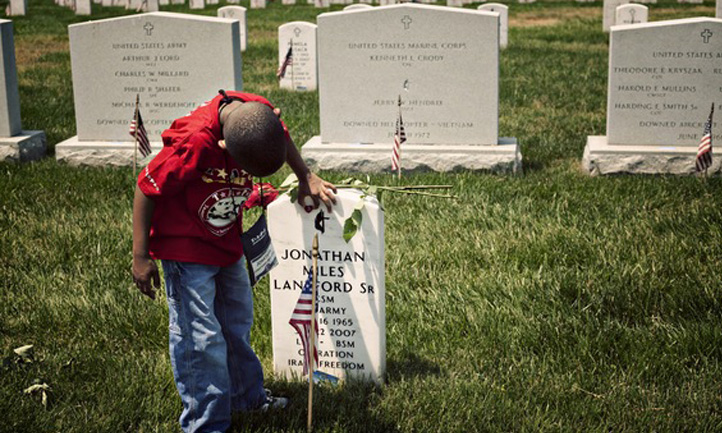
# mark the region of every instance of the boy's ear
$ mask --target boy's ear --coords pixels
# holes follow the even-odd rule
[[[218,144],[220,148],[225,150],[227,149],[226,145],[225,140],[220,140],[219,139]]]

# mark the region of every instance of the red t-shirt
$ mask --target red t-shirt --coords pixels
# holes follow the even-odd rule
[[[186,116],[175,120],[169,129],[162,132],[163,150],[139,173],[138,184],[142,192],[156,203],[152,220],[149,243],[150,254],[153,258],[222,266],[232,264],[242,256],[239,227],[243,204],[252,191],[252,179],[217,142],[223,138],[218,112],[223,96],[219,95]],[[246,102],[255,101],[274,107],[264,98],[253,94],[227,91],[228,96],[240,99]]]

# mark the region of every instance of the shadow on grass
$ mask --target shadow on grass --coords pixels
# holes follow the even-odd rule
[[[391,359],[387,361],[387,382],[392,383],[404,380],[416,379],[427,376],[441,376],[441,368],[437,365],[421,358],[414,353],[403,354],[403,359]]]
[[[381,418],[375,409],[382,397],[383,392],[382,388],[373,383],[350,380],[339,386],[322,384],[313,386],[313,432],[337,431],[365,433],[366,432],[394,432],[398,431],[396,426]],[[308,383],[292,382],[277,382],[272,384],[274,395],[285,396],[291,399],[288,408],[262,413],[238,414],[234,415],[231,432],[235,433],[246,432],[306,432],[308,411]]]

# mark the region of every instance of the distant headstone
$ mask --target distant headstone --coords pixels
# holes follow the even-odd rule
[[[6,11],[8,16],[22,16],[26,15],[28,6],[27,0],[10,0],[9,5]]]
[[[240,4],[240,0],[226,0],[226,3],[231,4]]]
[[[147,12],[155,12],[159,11],[159,0],[143,0],[143,2],[142,11]]]
[[[314,0],[314,6],[317,8],[329,8],[330,6],[330,0]]]
[[[77,130],[78,135],[56,146],[56,158],[75,164],[102,165],[126,165],[132,162],[133,146],[128,128],[134,112],[136,95],[140,95],[142,117],[151,142],[158,142],[162,131],[171,125],[173,120],[186,114],[215,95],[219,89],[238,90],[242,89],[239,21],[204,16],[163,12],[155,12],[87,22],[69,26],[70,49]],[[97,96],[102,88],[102,97]]]
[[[266,0],[250,0],[250,8],[253,9],[262,9],[266,8]]]
[[[189,8],[192,9],[204,9],[205,7],[205,0],[189,0]]]
[[[380,6],[384,6],[393,5],[399,3],[397,0],[380,0],[378,1]]]
[[[717,0],[716,5],[716,17],[718,18],[722,18],[722,0]]]
[[[39,159],[45,155],[46,147],[45,134],[41,131],[23,131],[21,126],[20,105],[13,33],[13,24],[11,20],[0,20],[0,61],[2,65],[0,76],[0,161],[13,162],[21,162]]]
[[[239,6],[227,6],[217,9],[218,17],[236,20],[239,22],[240,43],[241,51],[245,51],[247,47],[247,11],[245,7]]]
[[[171,0],[171,4],[176,5],[181,5],[185,4],[185,0]]]
[[[317,46],[316,42],[317,26],[307,22],[297,21],[284,24],[278,28],[279,48],[279,66],[283,63],[290,47],[292,47],[292,62],[286,69],[286,73],[279,83],[280,87],[291,90],[306,91],[316,90],[318,86],[317,61]]]
[[[75,14],[77,15],[81,15],[85,16],[90,15],[92,14],[91,5],[91,1],[89,0],[75,0]]]
[[[633,0],[636,2],[634,3],[647,4],[656,4],[657,2],[657,0]]]
[[[374,0],[360,0],[360,3],[363,4],[367,4],[372,5],[373,1]]]
[[[205,0],[206,4],[212,5],[216,5],[219,4],[219,0]]]
[[[114,6],[114,1],[112,0],[101,0],[101,5],[104,7],[109,7]]]
[[[604,0],[603,7],[603,32],[609,32],[611,26],[615,25],[616,8],[621,5],[630,3],[630,0]]]
[[[640,4],[634,4],[630,3],[617,7],[615,21],[616,25],[629,24],[637,24],[646,23],[648,20],[648,7]]]
[[[499,39],[501,48],[506,48],[508,44],[508,6],[498,3],[487,3],[478,7],[479,10],[483,10],[491,12],[497,12],[499,15]]]
[[[642,24],[614,26],[611,30],[607,117],[607,136],[588,136],[584,157],[584,167],[593,174],[622,173],[660,173],[681,174],[692,173],[697,149],[712,103],[717,104],[715,115],[722,110],[722,20],[714,18],[692,18]],[[720,121],[716,120],[713,127],[714,141],[721,139]],[[719,162],[715,159],[714,171],[719,171]]]
[[[170,0],[159,0],[158,2],[159,6],[166,6],[170,4]]]
[[[312,268],[312,239],[317,232],[319,238],[318,281],[318,370],[343,380],[350,377],[382,383],[385,375],[386,357],[384,215],[377,201],[372,198],[366,200],[362,210],[361,227],[348,244],[343,238],[344,221],[351,216],[357,203],[361,200],[361,192],[356,190],[340,190],[337,202],[330,214],[324,207],[307,214],[299,204],[292,203],[287,195],[281,196],[268,207],[269,232],[279,264],[270,274],[272,333],[275,372],[286,377],[302,377],[304,354],[300,336],[289,323],[303,287]]]
[[[347,11],[363,9],[373,8],[373,6],[369,4],[359,3],[357,4],[352,4],[347,6],[342,10]]]
[[[535,3],[537,1],[535,0],[519,0],[518,3],[522,4],[526,3],[527,4]]]
[[[678,3],[683,4],[685,3],[690,4],[703,4],[704,2],[704,0],[678,0]]]
[[[282,4],[285,5],[292,5],[296,4],[296,0],[282,0]]]
[[[302,154],[308,163],[318,168],[372,172],[390,171],[391,151],[399,109],[398,102],[400,96],[407,141],[403,144],[402,166],[404,170],[427,169],[446,172],[459,169],[516,171],[522,163],[516,139],[500,139],[498,135],[499,67],[498,13],[406,3],[363,10],[326,13],[318,15],[320,135],[312,138],[302,149]]]
[[[447,0],[447,1],[446,5],[449,7],[463,7],[464,3],[464,1],[462,0]]]

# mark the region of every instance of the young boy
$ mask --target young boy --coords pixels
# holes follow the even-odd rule
[[[170,358],[176,383],[183,405],[180,421],[184,433],[221,433],[230,428],[231,412],[285,407],[288,399],[271,397],[264,388],[262,367],[249,342],[253,317],[252,292],[244,261],[240,238],[242,205],[252,191],[252,176],[269,176],[287,162],[299,178],[299,204],[310,196],[317,208],[321,200],[330,210],[336,188],[310,172],[304,163],[279,116],[280,112],[262,97],[246,93],[220,91],[219,95],[187,116],[176,120],[162,135],[164,148],[140,173],[134,199],[133,220],[133,279],[142,293],[154,299],[155,294],[152,286],[159,287],[159,275],[154,259],[160,259],[164,270],[169,312],[169,340]]]

